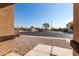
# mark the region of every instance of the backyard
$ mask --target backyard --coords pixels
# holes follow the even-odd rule
[[[70,39],[66,38],[61,38],[51,37],[37,36],[24,35],[20,35],[22,36],[16,38],[15,40],[14,38],[15,45],[13,51],[18,54],[23,56],[24,55],[26,54],[38,45],[41,44],[45,45],[52,46],[51,51],[53,49],[53,45],[54,46],[67,49],[72,50],[72,47],[70,45]],[[50,50],[50,55],[54,56],[53,55]],[[40,50],[40,47],[39,48]]]

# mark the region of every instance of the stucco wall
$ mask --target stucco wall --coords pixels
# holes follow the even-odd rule
[[[73,48],[73,55],[75,56],[79,56],[79,3],[74,3],[73,6],[73,27],[74,31],[73,36],[74,34],[73,41],[72,40],[71,45]]]
[[[74,18],[74,26],[73,24],[74,28],[74,38],[73,38],[78,44],[79,42],[79,3],[75,3],[73,6],[74,8],[74,12],[73,10],[74,16],[73,14]]]
[[[14,33],[14,4],[1,4],[0,2],[0,36],[7,35],[13,35]]]
[[[14,49],[13,48],[14,43],[12,39],[15,38],[14,33],[14,4],[9,3],[11,4],[7,3],[9,4],[0,3],[0,55],[5,55]],[[8,41],[3,41],[6,40]]]

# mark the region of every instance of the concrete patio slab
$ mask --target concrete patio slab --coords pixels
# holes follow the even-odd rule
[[[70,40],[66,40],[66,41],[70,43]]]
[[[52,54],[59,56],[73,56],[73,50],[64,48],[53,46]]]
[[[51,48],[51,46],[46,45],[42,44],[40,44],[38,45],[25,55],[26,56],[50,56]]]
[[[26,56],[49,56],[51,54],[47,54],[36,50],[32,50],[25,55]]]
[[[41,44],[38,45],[33,49],[44,53],[49,53],[50,55],[52,46]]]
[[[5,55],[6,56],[21,56],[13,52],[11,52]]]

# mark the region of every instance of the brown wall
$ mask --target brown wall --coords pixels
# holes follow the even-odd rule
[[[9,34],[13,35],[14,33],[14,4],[1,4],[0,2],[0,34],[1,36],[6,35],[11,35]]]
[[[13,50],[13,47],[14,43],[12,39],[14,39],[15,38],[14,33],[14,4],[10,4],[12,3],[8,4],[10,3],[6,4],[0,3],[0,55],[5,55]],[[7,41],[4,40],[9,40]]]
[[[73,6],[73,18],[74,16],[73,20],[74,18],[73,23],[74,28],[72,29],[74,29],[74,33],[73,42],[71,43],[73,48],[73,55],[75,56],[79,56],[79,3],[74,3]]]
[[[72,6],[74,6],[74,39],[78,44],[79,42],[79,3],[76,3]]]

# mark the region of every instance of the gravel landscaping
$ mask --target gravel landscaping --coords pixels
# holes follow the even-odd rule
[[[46,38],[48,39],[44,38],[34,37],[29,37],[25,35],[21,35],[21,36],[16,38],[14,41],[15,45],[14,46],[13,51],[21,55],[25,55],[27,53],[37,45],[39,44],[43,44],[52,46],[56,46],[69,49],[73,49],[72,48],[69,43],[70,42],[65,41],[67,40],[56,39],[52,39]]]
[[[1,41],[0,44],[0,56],[6,55],[8,53],[12,51],[14,43],[14,40],[7,40],[5,41]]]

